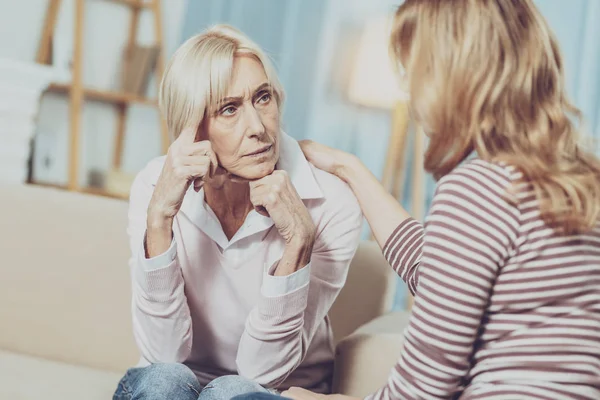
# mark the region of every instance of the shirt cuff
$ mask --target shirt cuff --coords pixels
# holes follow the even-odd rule
[[[310,280],[310,276],[311,264],[309,263],[304,267],[289,275],[285,276],[275,276],[270,274],[273,267],[269,268],[265,268],[264,273],[263,282],[261,288],[261,293],[264,297],[271,298],[283,296],[296,291],[307,286]]]
[[[145,258],[146,250],[145,252],[146,243],[144,238],[144,240],[141,251],[141,257],[140,257],[142,269],[145,271],[152,271],[167,267],[174,261],[177,255],[177,248],[174,237],[169,247],[165,252],[157,256],[150,258]]]

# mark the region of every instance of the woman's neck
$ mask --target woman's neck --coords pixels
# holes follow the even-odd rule
[[[208,185],[204,185],[205,200],[216,215],[229,241],[243,224],[248,214],[253,208],[250,200],[249,183],[235,183],[227,180],[221,187],[215,187]]]

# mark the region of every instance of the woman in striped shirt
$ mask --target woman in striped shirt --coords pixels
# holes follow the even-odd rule
[[[377,399],[600,399],[600,161],[577,143],[572,117],[579,113],[566,99],[559,48],[546,23],[531,0],[406,0],[396,13],[391,42],[392,53],[404,67],[412,114],[430,136],[424,167],[439,181],[425,225],[415,222],[355,157],[315,143],[303,143],[303,150],[311,163],[344,179],[353,190],[390,265],[398,272],[416,297],[402,353],[385,386],[368,398]],[[319,399],[323,396],[294,388],[282,395],[298,399]],[[473,151],[478,157],[466,160]]]

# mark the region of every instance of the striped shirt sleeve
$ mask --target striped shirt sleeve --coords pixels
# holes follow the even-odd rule
[[[388,261],[415,293],[418,281],[418,292],[405,336],[404,348],[400,359],[391,372],[387,384],[368,399],[449,399],[462,391],[483,316],[500,266],[507,257],[511,242],[515,240],[518,227],[515,208],[506,201],[507,178],[499,171],[480,165],[449,174],[440,182],[424,228],[414,220],[404,221],[394,233],[384,248]]]
[[[423,236],[424,230],[422,224],[411,218],[409,218],[399,225],[388,239],[383,249],[384,256],[389,263],[396,272],[406,283],[412,295],[416,294],[418,279],[418,268],[421,261],[423,249]]]

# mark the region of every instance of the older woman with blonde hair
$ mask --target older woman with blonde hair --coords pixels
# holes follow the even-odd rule
[[[314,143],[303,143],[304,153],[313,164],[340,177],[351,186],[386,258],[416,296],[400,357],[385,385],[367,398],[376,399],[600,399],[600,160],[578,143],[574,119],[579,113],[566,99],[563,75],[563,62],[556,41],[532,0],[406,0],[397,11],[391,37],[391,49],[394,57],[406,70],[403,80],[409,95],[412,114],[431,139],[425,157],[425,168],[439,181],[425,225],[413,219],[354,156]],[[327,397],[294,387],[282,395],[296,399],[320,399]],[[477,157],[467,159],[473,151]]]
[[[358,244],[362,220],[359,205],[348,186],[335,176],[309,165],[296,141],[281,131],[280,117],[285,95],[269,60],[255,43],[230,26],[216,26],[182,44],[171,60],[161,83],[160,104],[170,131],[175,138],[166,155],[150,162],[137,176],[131,190],[128,232],[131,246],[132,306],[134,335],[142,357],[138,366],[128,371],[119,384],[113,399],[227,399],[246,392],[285,389],[295,385],[326,393],[330,390],[333,354],[332,336],[327,313],[344,283],[350,262]]]

